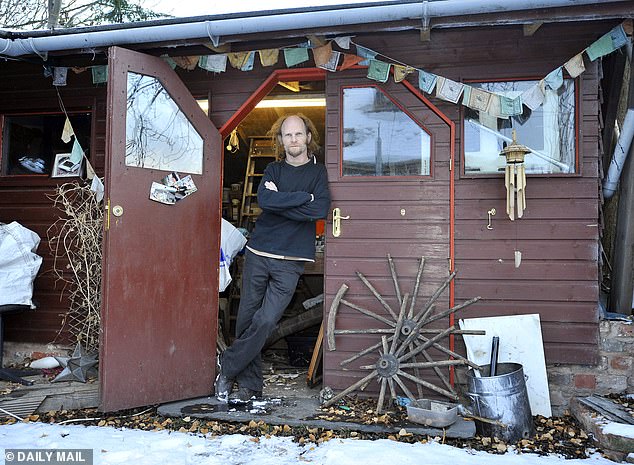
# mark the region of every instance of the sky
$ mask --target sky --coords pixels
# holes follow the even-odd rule
[[[7,449],[19,449],[36,448],[43,454],[42,449],[72,449],[81,448],[92,449],[94,465],[154,465],[164,463],[172,465],[248,465],[296,465],[300,463],[319,465],[384,465],[388,464],[415,465],[614,465],[614,463],[596,453],[589,458],[568,460],[554,455],[518,454],[512,451],[501,455],[495,455],[484,452],[451,447],[437,442],[409,444],[384,439],[375,440],[334,439],[318,445],[308,442],[302,446],[288,437],[257,438],[243,435],[205,436],[188,433],[161,431],[148,431],[91,426],[46,424],[35,422],[0,426],[0,447],[3,451],[6,464],[18,463]]]
[[[215,0],[144,0],[143,5],[156,11],[170,14],[177,17],[181,17],[220,14],[238,12],[255,11],[264,9],[268,10],[294,8],[305,6],[321,6],[341,4],[366,3],[386,0],[271,0],[241,0],[237,1]]]

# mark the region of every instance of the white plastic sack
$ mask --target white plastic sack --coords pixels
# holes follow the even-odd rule
[[[241,232],[226,220],[222,219],[221,226],[221,241],[220,258],[219,281],[219,291],[221,292],[225,290],[232,280],[229,269],[232,261],[239,251],[243,249],[246,244],[247,240]]]
[[[11,304],[28,305],[34,308],[32,301],[33,287],[33,282],[38,272],[43,259],[35,253],[40,242],[39,235],[16,222],[8,224],[0,223],[0,305]]]

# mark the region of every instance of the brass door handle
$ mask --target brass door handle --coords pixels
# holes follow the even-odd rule
[[[341,211],[339,207],[333,209],[332,215],[333,221],[333,237],[339,237],[341,234],[341,220],[346,220],[350,218],[350,216],[341,216]]]

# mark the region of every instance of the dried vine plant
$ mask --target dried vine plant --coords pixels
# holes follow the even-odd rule
[[[57,187],[54,195],[48,197],[54,201],[54,206],[63,212],[63,216],[50,226],[47,231],[49,246],[54,257],[53,272],[57,279],[64,283],[63,292],[68,292],[70,306],[68,312],[63,315],[60,333],[66,328],[76,343],[80,343],[88,352],[97,351],[99,347],[101,292],[101,273],[103,222],[103,208],[92,190],[81,181],[62,184]]]

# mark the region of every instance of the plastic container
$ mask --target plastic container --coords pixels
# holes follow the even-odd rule
[[[499,363],[497,367],[496,376],[489,376],[490,370],[490,365],[483,366],[480,371],[480,377],[475,376],[473,369],[467,372],[468,397],[469,395],[475,415],[500,423],[496,424],[476,420],[476,432],[483,436],[496,436],[509,442],[513,442],[531,436],[533,431],[533,422],[523,369],[522,365],[517,363]]]
[[[456,422],[457,418],[457,405],[440,401],[425,399],[418,399],[416,405],[410,404],[406,406],[408,417],[410,421],[428,426],[440,428],[446,427]]]

